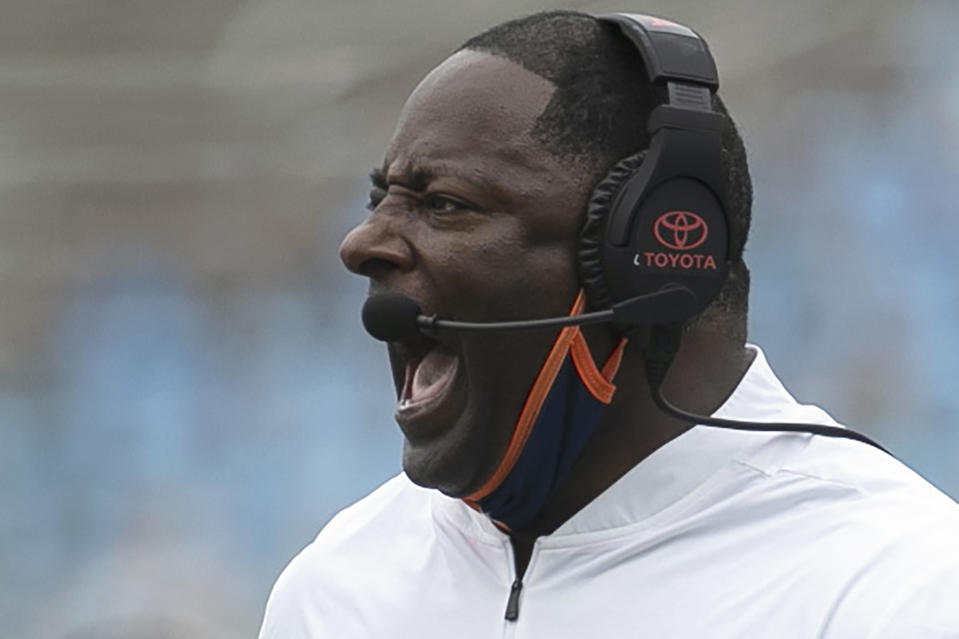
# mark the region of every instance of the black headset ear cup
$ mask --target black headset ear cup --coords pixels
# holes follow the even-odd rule
[[[590,309],[609,309],[615,302],[604,277],[602,259],[605,227],[611,207],[620,189],[640,166],[646,155],[646,149],[617,162],[594,188],[587,204],[584,224],[582,228],[579,250],[579,265],[580,277]]]

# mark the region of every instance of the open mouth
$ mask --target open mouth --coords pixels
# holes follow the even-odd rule
[[[396,352],[404,366],[403,381],[398,393],[397,415],[408,417],[423,412],[433,405],[441,401],[456,375],[459,365],[459,358],[455,352],[443,344],[426,336],[418,336],[417,338],[393,343]]]

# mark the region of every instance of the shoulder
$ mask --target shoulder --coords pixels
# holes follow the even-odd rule
[[[852,508],[849,515],[859,515],[866,521],[874,521],[891,534],[908,529],[911,524],[902,516],[908,513],[914,518],[926,521],[959,517],[959,505],[895,457],[867,444],[847,439],[819,436],[804,436],[805,442],[783,455],[767,455],[762,450],[745,462],[771,479],[827,495],[830,501],[839,501]]]
[[[868,558],[847,580],[843,595],[836,605],[831,636],[903,637],[912,639],[953,638],[959,637],[959,557],[955,547],[959,535],[959,508],[954,504],[939,504],[936,499],[923,499],[922,491],[914,491],[917,501],[911,505],[898,498],[870,506],[866,515],[858,515],[858,526],[862,531],[862,543],[868,550]]]
[[[819,523],[826,541],[835,537],[850,541],[855,539],[857,544],[878,548],[935,547],[938,531],[949,530],[959,539],[959,505],[895,457],[867,444],[846,439],[812,436],[790,454],[764,458],[763,450],[747,462],[764,474],[772,485],[793,498],[788,502],[807,514],[811,527]],[[883,554],[873,559],[879,562]]]
[[[806,561],[798,570],[814,575],[813,583],[833,585],[835,596],[827,637],[855,636],[928,638],[959,637],[959,606],[954,605],[959,588],[959,558],[955,540],[959,538],[959,505],[894,457],[860,442],[813,436],[784,456],[761,451],[743,463],[762,475],[783,498],[793,516],[783,515],[793,528],[795,547],[803,547]]]
[[[392,538],[404,532],[411,533],[429,523],[433,495],[435,491],[417,486],[411,482],[405,474],[401,473],[386,482],[372,493],[339,513],[324,527],[309,548],[315,553],[339,552],[350,546],[363,545],[380,540],[385,534]]]
[[[403,473],[388,481],[368,496],[337,514],[321,531],[315,540],[290,561],[277,580],[268,601],[260,635],[261,639],[292,639],[315,636],[317,620],[336,615],[356,595],[352,591],[363,582],[363,576],[381,574],[380,569],[401,560],[404,548],[416,548],[429,538],[432,527],[430,491],[414,485]]]

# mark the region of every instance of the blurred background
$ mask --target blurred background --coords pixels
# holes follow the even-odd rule
[[[400,439],[392,420],[392,392],[384,350],[365,335],[357,319],[366,284],[340,267],[336,251],[343,234],[365,216],[368,169],[378,163],[404,97],[423,75],[468,37],[502,20],[544,8],[626,9],[662,15],[691,25],[707,37],[721,69],[722,91],[747,140],[755,184],[754,230],[746,254],[753,273],[750,333],[797,398],[827,407],[837,418],[877,438],[942,490],[959,498],[959,251],[959,49],[954,44],[959,5],[951,0],[912,3],[871,0],[764,0],[553,3],[521,0],[456,3],[445,1],[219,0],[1,0],[0,5],[0,627],[5,638],[254,637],[274,578],[333,514],[399,471]]]

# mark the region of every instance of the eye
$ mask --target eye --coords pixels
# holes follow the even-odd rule
[[[470,209],[469,205],[462,201],[445,195],[435,194],[426,194],[422,200],[422,206],[431,212],[439,214],[448,214]]]
[[[382,188],[374,186],[370,191],[368,200],[365,206],[367,210],[373,211],[386,196],[386,191]]]

